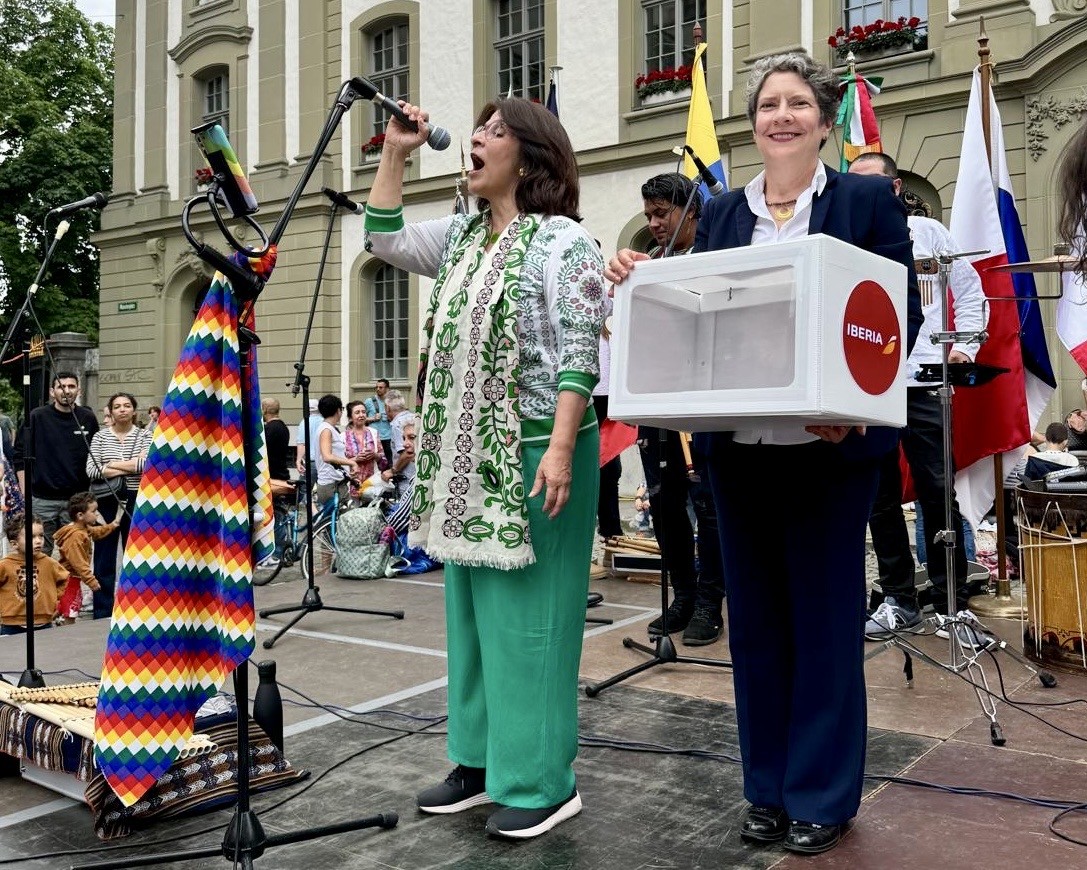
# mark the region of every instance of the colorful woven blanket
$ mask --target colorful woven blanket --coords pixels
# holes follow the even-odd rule
[[[227,281],[217,273],[187,340],[166,395],[140,484],[116,594],[101,681],[95,724],[95,762],[123,804],[130,807],[166,772],[192,733],[195,712],[237,666],[244,664],[253,649],[255,617],[251,581],[253,564],[272,553],[273,517],[255,354],[250,354],[251,365],[243,372],[238,337],[238,303]]]

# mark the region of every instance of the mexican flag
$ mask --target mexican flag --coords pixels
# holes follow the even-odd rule
[[[867,79],[854,71],[843,77],[844,92],[835,126],[843,127],[843,142],[840,167],[840,171],[846,172],[849,166],[860,154],[871,152],[882,153],[878,123],[870,99],[879,93],[882,85],[882,78]]]

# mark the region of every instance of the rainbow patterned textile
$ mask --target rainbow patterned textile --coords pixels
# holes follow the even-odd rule
[[[187,340],[165,398],[140,485],[116,593],[95,718],[95,762],[123,804],[130,807],[168,770],[192,734],[196,710],[253,651],[255,618],[251,580],[253,564],[271,554],[273,533],[271,498],[254,348],[251,367],[243,374],[238,341],[238,304],[228,282],[217,273]],[[243,376],[248,399],[243,408]],[[251,433],[247,446],[242,432]]]

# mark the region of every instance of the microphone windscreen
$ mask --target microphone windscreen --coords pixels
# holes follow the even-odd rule
[[[433,150],[444,150],[448,148],[451,142],[451,134],[445,129],[438,126],[431,126],[428,138],[428,143]]]

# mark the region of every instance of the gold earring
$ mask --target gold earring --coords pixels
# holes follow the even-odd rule
[[[518,173],[519,177],[520,177],[524,178],[526,173],[524,168],[523,166],[519,168]]]

